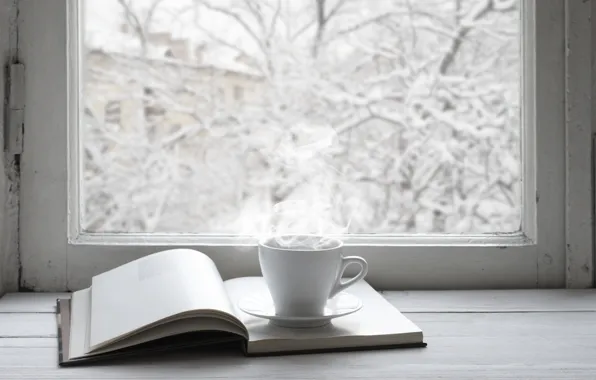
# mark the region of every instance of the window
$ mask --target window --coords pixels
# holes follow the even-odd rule
[[[286,9],[262,16],[289,18],[263,26],[294,29],[293,41],[285,31],[266,44],[258,44],[245,29],[252,24],[237,25],[236,47],[251,57],[251,65],[244,64],[214,30],[205,34],[202,65],[183,65],[152,58],[151,51],[164,52],[143,38],[132,39],[123,53],[92,30],[107,2],[92,0],[73,2],[23,0],[20,13],[23,20],[23,58],[31,75],[28,81],[27,131],[23,159],[23,192],[30,202],[22,207],[21,233],[44,238],[23,241],[24,279],[30,286],[51,290],[85,287],[93,274],[165,247],[187,245],[211,255],[225,277],[259,273],[253,237],[272,227],[266,218],[277,217],[276,228],[292,226],[297,212],[306,226],[345,234],[346,254],[357,253],[370,261],[369,280],[375,286],[389,288],[440,288],[561,286],[565,280],[565,117],[565,17],[563,1],[372,1],[351,0],[321,7],[295,7],[293,2],[273,2]],[[101,81],[114,76],[134,87],[155,80],[173,95],[182,84],[193,93],[184,99],[165,94],[163,106],[181,127],[164,137],[159,150],[133,137],[118,167],[107,172],[104,189],[110,192],[111,209],[96,207],[105,222],[88,226],[89,192],[80,176],[88,163],[80,153],[85,132],[80,123],[81,85],[88,80]],[[259,106],[232,113],[220,108],[213,114],[197,114],[195,105],[204,101],[209,88],[225,88],[240,80],[249,80]],[[104,71],[105,78],[86,75],[85,45],[102,42],[116,65]],[[211,19],[200,28],[230,26],[225,6],[203,1],[202,15]],[[156,25],[167,25],[167,15],[180,13],[155,10]],[[52,141],[46,158],[37,153],[46,140]],[[309,25],[310,20],[320,20],[311,28],[290,28],[290,23]],[[590,159],[590,149],[581,141],[580,156]],[[254,17],[238,2],[239,17]]]
[[[322,35],[306,33],[284,41],[284,31],[272,25],[270,32],[284,48],[250,54],[243,45],[260,42],[244,23],[228,14],[234,10],[240,20],[251,18],[251,7],[202,4],[192,11],[181,9],[196,37],[205,41],[203,61],[211,70],[163,60],[152,53],[174,45],[174,28],[180,20],[161,20],[178,8],[175,3],[155,3],[154,11],[145,15],[142,1],[111,6],[103,1],[87,0],[81,26],[83,58],[79,63],[85,100],[100,98],[116,76],[133,88],[150,81],[156,87],[144,87],[145,128],[136,137],[125,131],[117,139],[136,142],[122,148],[120,162],[126,159],[131,169],[128,188],[125,179],[104,181],[118,186],[102,188],[122,203],[115,207],[125,209],[127,204],[136,211],[116,213],[108,220],[102,215],[89,217],[113,221],[92,232],[175,232],[205,234],[255,234],[269,214],[283,213],[284,224],[292,217],[325,233],[376,234],[439,234],[518,233],[521,227],[520,94],[519,2],[512,1],[495,8],[490,1],[480,8],[450,0],[441,6],[446,14],[466,13],[465,19],[454,21],[433,11],[435,1],[423,1],[411,10],[406,2],[349,0],[349,4],[337,4],[337,12],[312,30]],[[165,164],[145,168],[147,147],[140,146],[147,128],[153,131],[174,119],[185,119],[187,127],[210,132],[184,141],[188,150],[156,152],[153,160]],[[260,105],[244,109],[218,109],[213,115],[188,106],[202,101],[213,82],[218,90],[217,100],[230,92],[232,105],[244,101],[244,86],[259,87]],[[260,15],[293,28],[309,20],[317,9],[313,4],[297,10],[284,1],[284,14]],[[119,33],[122,24],[144,17],[148,29],[162,23],[172,28],[172,37],[166,31]],[[167,165],[186,166],[190,159],[194,170],[183,181],[163,175]],[[422,27],[404,26],[409,18],[415,26],[439,19],[445,28],[453,28],[455,37]],[[222,23],[239,35],[222,40],[216,36]],[[177,95],[173,89],[186,85],[193,93],[187,97]],[[164,104],[179,115],[164,119]],[[306,214],[299,217],[286,210],[295,203],[304,203],[292,211]],[[143,183],[153,172],[162,183]],[[83,203],[94,202],[94,192],[87,192]],[[118,35],[107,43],[100,37],[112,33]],[[100,60],[93,58],[98,52],[114,59]],[[469,23],[485,23],[487,30],[474,26]],[[110,9],[110,17],[102,19],[101,12]],[[83,159],[82,166],[97,164]],[[383,21],[376,21],[377,14],[384,15]],[[267,77],[267,69],[277,73]]]

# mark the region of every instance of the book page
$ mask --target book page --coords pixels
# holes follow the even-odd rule
[[[93,351],[93,355],[117,350],[133,346],[171,336],[189,332],[206,331],[211,331],[228,332],[237,335],[246,339],[246,333],[244,329],[228,322],[224,320],[200,317],[197,317],[180,320],[175,322],[157,326],[151,329],[132,336],[131,337],[115,343],[104,348]]]
[[[68,356],[64,359],[70,359],[84,356],[88,348],[89,321],[90,317],[90,313],[91,289],[84,289],[73,293],[71,298],[70,321],[70,339]]]
[[[422,343],[422,331],[388,302],[365,281],[360,281],[345,291],[360,298],[363,303],[362,309],[352,314],[332,320],[331,324],[322,327],[293,329],[280,327],[270,324],[267,320],[249,315],[243,312],[237,307],[237,303],[244,297],[255,293],[268,293],[268,289],[262,277],[248,277],[228,280],[224,283],[231,301],[236,309],[236,314],[247,328],[249,333],[248,353],[252,354],[291,351],[323,350],[337,348],[341,348],[409,344]]]
[[[247,339],[247,335],[245,329],[237,326],[223,319],[219,319],[200,317],[189,318],[157,326],[148,330],[144,331],[110,345],[102,349],[95,350],[92,354],[88,354],[88,341],[91,294],[91,288],[87,288],[73,293],[71,299],[71,305],[69,317],[71,322],[69,326],[64,326],[63,329],[68,329],[70,337],[64,359],[66,361],[114,351],[171,336],[188,332],[207,331],[211,332],[215,331],[228,332]],[[208,335],[206,339],[212,339]]]
[[[89,343],[89,350],[98,349],[127,335],[169,318],[192,312],[201,311],[201,315],[214,316],[221,313],[229,319],[235,320],[233,308],[228,298],[220,275],[211,259],[202,253],[188,249],[175,249],[152,254],[94,277],[92,281],[91,320]]]

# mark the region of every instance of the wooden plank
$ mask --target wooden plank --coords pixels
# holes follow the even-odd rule
[[[594,366],[584,364],[562,368],[551,365],[531,367],[521,364],[501,365],[478,365],[444,366],[427,363],[420,365],[403,364],[398,367],[379,361],[373,369],[368,365],[360,366],[360,357],[352,357],[352,363],[343,362],[331,365],[306,363],[303,366],[281,362],[277,365],[266,364],[262,365],[250,365],[246,363],[233,367],[218,367],[223,363],[219,361],[212,363],[201,359],[189,367],[187,363],[196,359],[190,357],[185,361],[172,365],[164,366],[128,367],[124,368],[108,367],[101,367],[66,369],[46,369],[34,367],[12,368],[5,371],[5,379],[74,379],[78,380],[91,379],[183,379],[262,379],[367,379],[391,380],[398,379],[441,379],[445,380],[508,379],[512,380],[527,379],[553,379],[594,380]],[[327,361],[335,358],[326,357]],[[344,367],[338,368],[341,363]]]
[[[596,320],[593,312],[565,313],[471,313],[437,314],[433,313],[407,314],[410,318],[423,328],[429,347],[418,349],[262,358],[246,358],[235,352],[193,352],[177,353],[82,368],[58,369],[56,365],[57,356],[56,339],[22,338],[0,339],[0,378],[89,379],[131,379],[136,378],[169,379],[211,378],[250,379],[304,378],[309,379],[332,378],[375,378],[379,379],[412,378],[432,379],[440,377],[447,379],[483,378],[500,379],[592,379],[596,377],[596,364],[592,364],[596,353]],[[35,314],[2,314],[30,319],[24,322],[28,325],[46,325],[54,320],[49,313]],[[0,326],[8,324],[15,330],[22,329],[13,321],[3,320]]]
[[[67,40],[67,6],[70,2],[57,0],[45,1],[26,0],[19,2],[19,41],[27,41],[19,45],[20,58],[26,63],[27,76],[25,86],[26,99],[25,118],[27,126],[21,158],[20,227],[20,247],[22,269],[21,284],[30,289],[63,291],[68,289],[66,279],[67,222],[68,164],[68,137],[57,133],[57,126],[68,125],[66,73],[70,57],[63,53],[70,44]],[[44,145],[45,160],[35,159]]]
[[[592,89],[593,83],[591,79],[592,59],[592,27],[591,23],[592,1],[566,0],[566,61],[566,171],[566,227],[566,288],[590,288],[593,284],[594,267],[593,252],[593,193],[592,114]]]
[[[27,338],[20,337],[16,338],[0,338],[0,348],[4,349],[13,348],[48,348],[52,349],[57,350],[58,342],[55,337],[45,338]]]
[[[153,368],[165,375],[171,366],[198,368],[205,366],[205,362],[220,363],[212,368],[222,370],[226,367],[236,367],[240,365],[257,365],[265,372],[264,364],[273,359],[275,364],[290,365],[299,363],[316,366],[337,362],[339,368],[345,367],[356,358],[361,367],[371,366],[382,367],[389,365],[424,365],[443,366],[489,365],[500,366],[516,364],[552,368],[590,364],[590,368],[596,369],[596,365],[591,360],[596,353],[596,347],[582,336],[562,342],[557,338],[542,338],[531,336],[506,337],[470,337],[435,337],[429,340],[429,347],[422,349],[388,350],[316,355],[291,355],[272,358],[246,358],[234,351],[209,352],[203,351],[163,354],[158,356],[168,356],[163,361],[154,357],[131,359],[119,363],[119,367],[130,368]],[[47,339],[48,347],[34,346],[43,340],[37,339],[29,346],[24,342],[20,342],[12,347],[0,347],[0,369],[25,366],[56,367],[56,346],[49,346],[52,339]],[[22,355],[26,352],[30,352],[32,356]],[[140,372],[138,377],[146,378]]]
[[[557,312],[568,311],[596,311],[596,290],[556,289],[558,290],[482,290],[460,291],[383,291],[382,295],[402,312],[528,312],[553,311]]]
[[[0,348],[1,363],[4,378],[59,379],[227,379],[400,379],[406,378],[443,379],[594,379],[596,365],[590,363],[590,357],[586,354],[576,359],[566,354],[559,356],[554,348],[539,351],[539,342],[528,342],[531,355],[524,354],[522,349],[517,353],[508,345],[491,345],[495,342],[481,343],[477,346],[474,342],[464,343],[461,349],[455,339],[443,339],[437,341],[434,349],[420,349],[276,357],[270,358],[245,358],[233,353],[216,353],[196,352],[163,356],[150,360],[137,360],[108,365],[79,368],[56,368],[54,353],[51,349],[38,348],[32,349],[13,349],[4,353]],[[495,354],[485,354],[494,350]]]
[[[55,313],[56,299],[60,297],[70,297],[70,293],[9,293],[0,299],[0,313],[14,312],[27,313],[33,312],[34,313]]]
[[[565,289],[542,290],[538,289],[529,289],[525,290],[480,290],[436,291],[382,291],[383,296],[403,312],[504,312],[589,311],[596,311],[596,289],[585,290]],[[18,312],[53,313],[57,297],[70,297],[69,293],[9,293],[0,299],[0,313],[7,312]]]
[[[536,206],[536,219],[524,220],[523,229],[535,220],[538,227],[534,238],[538,247],[536,258],[537,270],[537,283],[539,288],[561,288],[565,286],[565,203],[565,131],[563,127],[565,123],[565,36],[564,1],[557,0],[551,1],[519,1],[525,5],[534,4],[536,25],[535,34],[524,41],[525,45],[522,50],[534,60],[529,66],[535,66],[534,70],[527,66],[524,71],[524,81],[533,79],[533,93],[525,93],[525,102],[524,116],[534,115],[533,125],[524,125],[522,141],[535,142],[533,152],[530,146],[525,146],[522,154],[526,168],[524,172],[524,182],[536,180],[536,194],[524,194],[524,208]],[[531,23],[531,15],[525,15],[524,19]],[[535,98],[535,111],[531,105],[531,100]]]
[[[33,337],[56,337],[56,320],[54,314],[42,313],[0,313],[0,338]]]
[[[406,315],[424,331],[425,337],[493,337],[506,336],[515,337],[520,334],[526,336],[534,334],[538,337],[554,337],[565,340],[568,336],[572,337],[576,336],[589,337],[596,343],[596,314],[592,312],[554,313],[538,313],[406,313]],[[55,319],[52,314],[44,313],[37,314],[29,313],[22,314],[14,313],[0,314],[0,337],[45,337],[52,338],[56,337],[56,330]]]
[[[228,379],[276,379],[280,378],[329,379],[367,378],[382,379],[409,378],[443,378],[447,379],[478,378],[538,379],[589,378],[593,379],[596,373],[596,365],[592,362],[596,349],[588,339],[580,336],[565,342],[552,338],[529,336],[485,338],[487,337],[437,337],[429,340],[430,346],[425,349],[391,350],[385,351],[275,357],[269,358],[246,358],[235,352],[190,352],[162,355],[145,359],[128,360],[118,363],[82,368],[56,369],[56,349],[47,347],[19,348],[0,348],[0,377],[15,378],[74,379],[172,379],[209,379],[213,378]]]
[[[536,248],[524,246],[511,246],[506,248],[484,245],[480,247],[460,245],[434,246],[415,246],[405,248],[385,246],[372,246],[368,247],[352,246],[344,248],[344,255],[358,255],[364,257],[369,263],[369,274],[366,279],[370,284],[380,289],[422,289],[426,290],[445,289],[480,289],[536,288]],[[68,250],[68,289],[73,291],[89,286],[93,276],[138,258],[168,248],[151,246],[143,247],[132,244],[121,246],[107,245],[103,246],[82,244]],[[195,247],[213,259],[222,277],[226,279],[249,275],[259,276],[260,272],[256,250],[239,250],[233,247],[213,246],[215,247]],[[46,284],[47,277],[52,277],[42,268],[42,262],[37,264],[40,268],[39,284]],[[39,285],[39,289],[52,290],[49,286]],[[561,265],[560,272],[563,279],[564,269]],[[563,243],[560,256],[564,256]],[[34,281],[28,277],[26,281]]]
[[[19,197],[19,169],[16,164],[15,156],[7,154],[0,154],[0,209],[1,207],[0,217],[0,297],[4,292],[15,291],[18,287],[18,239],[19,211],[18,207]],[[3,66],[17,56],[17,11],[16,0],[1,0],[0,5],[0,51],[1,61]],[[0,83],[5,83],[5,72],[3,68],[0,72]],[[3,84],[0,89],[0,98],[5,100],[5,87]],[[6,120],[3,106],[0,110],[0,120]]]

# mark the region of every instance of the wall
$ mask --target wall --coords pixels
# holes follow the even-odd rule
[[[0,278],[0,296],[7,292],[18,291],[19,266],[18,247],[18,161],[13,155],[0,154]],[[17,8],[16,4],[18,0],[0,0],[0,50],[2,66],[0,73],[0,79],[2,83],[6,83],[6,67],[12,61],[12,57],[16,57],[18,37],[16,31]],[[4,107],[0,107],[0,121],[3,131],[5,122]],[[6,92],[6,86],[0,86],[0,99],[5,99]],[[4,147],[3,134],[0,134],[0,146]]]

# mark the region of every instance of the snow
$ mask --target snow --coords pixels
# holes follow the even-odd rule
[[[93,110],[80,124],[84,134],[84,229],[95,232],[173,232],[262,236],[278,231],[332,233],[486,233],[518,231],[520,218],[520,75],[518,2],[509,0],[461,0],[460,15],[456,14],[456,0],[326,0],[326,25],[317,24],[315,0],[122,0],[143,26],[143,31],[122,27],[128,22],[120,0],[86,0],[83,15],[85,53],[89,58],[85,67],[84,102]],[[103,109],[107,100],[121,100],[120,125],[104,124]],[[165,109],[160,117],[145,118],[143,103]],[[167,56],[168,49],[185,42],[187,57]],[[98,52],[115,60],[90,59]],[[440,71],[441,63],[451,54],[454,58]],[[149,99],[142,88],[155,89]]]

